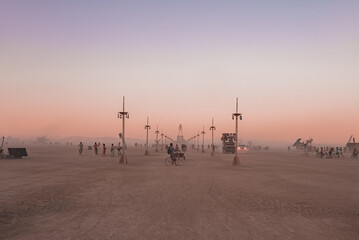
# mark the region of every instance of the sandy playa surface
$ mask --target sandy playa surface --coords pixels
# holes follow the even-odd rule
[[[151,156],[144,156],[144,149],[129,149],[128,154],[129,164],[120,166],[117,158],[94,156],[92,151],[85,150],[82,156],[78,156],[76,147],[58,146],[38,147],[28,147],[29,158],[18,160],[0,160],[0,239],[359,239],[359,161],[349,159],[330,159],[306,158],[302,153],[272,152],[254,152],[240,155],[242,166],[236,167],[231,166],[233,155],[218,154],[212,158],[208,152],[204,154],[190,151],[186,153],[187,160],[183,167],[164,166],[165,152],[156,153],[151,149]]]

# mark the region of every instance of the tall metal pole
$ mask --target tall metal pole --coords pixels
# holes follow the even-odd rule
[[[240,165],[240,161],[238,155],[238,116],[242,121],[242,114],[240,113],[238,113],[238,96],[236,99],[236,112],[232,114],[232,119],[236,118],[236,123],[235,130],[236,128],[235,145],[235,156],[233,160],[233,165]]]
[[[212,139],[211,152],[211,156],[214,156],[215,152],[214,141],[214,130],[216,130],[215,126],[214,125],[214,121],[212,117],[212,126],[211,124],[210,129],[212,132]]]
[[[199,139],[200,135],[198,130],[197,139],[197,151],[199,151]]]
[[[205,136],[204,125],[203,127],[203,131],[201,132],[202,136],[202,153],[206,152],[205,151],[204,148],[204,134]]]
[[[158,142],[159,144],[158,136],[160,132],[158,130],[158,124],[157,126],[157,130],[155,131],[156,137],[156,147],[155,152],[158,152]]]
[[[129,119],[129,113],[127,112],[125,112],[125,98],[123,95],[123,110],[122,112],[118,112],[118,118],[122,119],[122,137],[120,133],[120,137],[122,140],[122,152],[121,156],[118,162],[122,164],[124,161],[126,164],[128,163],[126,154],[125,153],[125,149],[127,149],[127,146],[125,140],[125,120],[126,118]]]
[[[164,135],[163,130],[162,128],[161,139],[161,150],[163,150],[163,139]]]
[[[147,131],[146,136],[146,149],[145,154],[146,156],[149,155],[148,146],[148,130],[152,128],[150,127],[149,122],[149,118],[147,115],[147,124],[145,125],[146,133]]]

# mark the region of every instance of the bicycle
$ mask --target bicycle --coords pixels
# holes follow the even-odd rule
[[[165,165],[168,166],[173,165],[177,166],[181,166],[184,165],[185,161],[185,158],[184,153],[178,152],[174,152],[171,156],[166,158],[165,161]]]

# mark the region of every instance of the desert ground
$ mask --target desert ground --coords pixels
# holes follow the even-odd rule
[[[127,153],[129,164],[118,165],[118,158],[96,156],[86,148],[80,157],[75,146],[27,146],[29,157],[24,159],[0,159],[0,239],[256,239],[359,239],[359,161],[350,159],[347,155],[345,159],[322,159],[304,156],[302,152],[269,151],[240,153],[241,166],[232,166],[233,155],[217,153],[214,157],[210,156],[209,150],[205,153],[189,150],[186,154],[185,166],[164,166],[164,160],[167,155],[165,151],[157,153],[151,147],[149,156],[144,156],[145,148],[139,149],[129,148]]]

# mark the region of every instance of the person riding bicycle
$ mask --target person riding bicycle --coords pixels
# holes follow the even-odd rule
[[[173,158],[174,148],[172,143],[170,143],[170,145],[167,150],[167,153],[170,154],[172,160]]]
[[[168,148],[167,153],[170,154],[171,160],[172,160],[172,164],[175,164],[177,167],[176,158],[174,156],[175,148],[174,150],[173,143],[170,143],[170,146]]]

